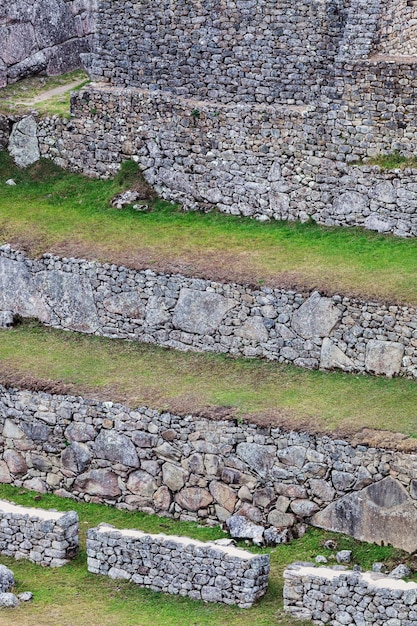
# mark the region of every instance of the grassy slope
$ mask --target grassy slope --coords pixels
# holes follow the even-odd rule
[[[417,276],[415,269],[417,254],[417,241],[384,236],[355,229],[330,229],[311,224],[277,222],[260,224],[253,220],[217,214],[185,213],[167,203],[157,201],[151,212],[139,213],[131,209],[120,211],[109,207],[109,198],[135,180],[136,174],[131,171],[113,181],[92,180],[60,171],[50,163],[37,164],[27,171],[20,171],[11,164],[5,153],[0,153],[0,240],[23,245],[34,255],[50,251],[68,255],[80,255],[141,267],[168,268],[192,275],[204,275],[223,280],[240,280],[258,284],[294,285],[404,302],[417,303]],[[12,187],[2,183],[12,177],[18,184]]]
[[[2,562],[14,571],[17,582],[17,592],[31,590],[34,594],[34,602],[20,606],[17,610],[0,610],[0,625],[41,626],[143,626],[243,626],[250,623],[256,626],[268,626],[275,624],[282,626],[302,626],[309,623],[292,619],[283,613],[282,594],[282,572],[286,565],[296,560],[311,560],[318,554],[331,555],[322,546],[323,541],[329,538],[337,539],[338,549],[349,549],[353,551],[353,561],[365,568],[370,568],[373,562],[382,561],[392,566],[399,561],[404,562],[406,555],[389,547],[379,547],[360,543],[348,538],[312,528],[303,538],[292,543],[271,549],[250,548],[256,552],[265,551],[271,554],[271,572],[269,589],[265,597],[248,610],[193,601],[183,598],[161,594],[156,594],[120,580],[115,581],[86,572],[85,533],[87,528],[95,526],[103,520],[120,528],[138,528],[147,532],[185,535],[206,541],[224,536],[220,528],[206,528],[193,523],[182,523],[137,512],[125,512],[101,505],[81,504],[44,494],[39,501],[34,501],[34,494],[5,485],[0,485],[0,497],[12,500],[19,504],[64,510],[74,509],[79,512],[81,531],[81,552],[73,562],[63,568],[52,570],[22,561],[2,557]],[[413,569],[417,565],[411,556],[408,561]]]
[[[63,75],[48,77],[35,76],[15,82],[0,90],[0,113],[9,114],[19,114],[34,110],[43,115],[59,115],[62,117],[69,117],[70,109],[70,94],[71,90],[78,89],[88,82],[88,78],[84,71],[80,70],[76,70]],[[61,87],[63,92],[58,95],[53,95],[46,100],[40,102],[36,102],[37,98],[43,96],[51,90]],[[74,83],[78,83],[77,87],[73,87],[68,90],[64,90],[66,86]]]
[[[123,401],[131,406],[150,405],[156,408],[194,412],[211,405],[231,407],[230,413],[236,417],[248,415],[262,423],[279,423],[298,428],[308,425],[311,430],[322,432],[353,432],[368,428],[398,431],[412,437],[417,437],[417,418],[415,408],[417,400],[417,385],[411,380],[355,376],[339,372],[329,373],[310,371],[258,360],[235,359],[214,355],[177,352],[150,345],[89,336],[43,328],[35,324],[25,324],[12,330],[0,330],[0,372],[10,372],[28,379],[46,379],[72,385],[71,391],[82,392],[104,399]],[[394,443],[390,436],[387,445]]]

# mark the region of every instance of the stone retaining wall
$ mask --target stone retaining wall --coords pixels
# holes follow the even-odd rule
[[[195,600],[200,600],[237,605],[242,608],[248,608],[265,593],[268,585],[269,565],[269,555],[258,555],[233,547],[225,547],[211,543],[205,543],[185,537],[146,534],[135,530],[118,530],[104,524],[87,532],[87,563],[89,572],[108,576],[113,579],[125,579],[155,591],[190,597]]]
[[[95,27],[94,12],[96,8],[96,0],[0,0],[0,87],[25,77],[40,73],[50,75],[55,75],[72,70],[81,66],[80,54],[91,52],[92,38]]]
[[[352,445],[346,441],[226,420],[213,420],[190,416],[179,416],[142,407],[133,410],[123,405],[74,397],[2,388],[0,392],[0,481],[43,492],[51,491],[58,495],[172,516],[184,520],[206,520],[212,523],[222,523],[235,514],[248,519],[261,542],[265,531],[264,540],[283,541],[300,533],[304,522],[347,533],[363,540],[391,543],[411,552],[417,549],[417,455]]]
[[[181,350],[204,351],[265,358],[308,368],[335,369],[391,376],[417,377],[417,312],[415,307],[384,304],[340,296],[324,297],[317,292],[303,293],[275,288],[256,288],[235,284],[226,284],[176,275],[158,274],[150,270],[136,271],[120,266],[57,257],[46,255],[38,260],[30,259],[6,245],[0,248],[0,311],[36,318],[49,326],[117,338],[142,341]]]
[[[72,511],[65,513],[19,506],[6,501],[0,501],[0,554],[18,559],[26,559],[43,566],[59,567],[65,564],[78,553],[78,515]]]
[[[367,572],[363,573],[326,568],[317,568],[294,564],[284,571],[284,609],[296,618],[311,620],[316,624],[331,624],[335,626],[354,624],[363,624],[369,626],[414,626],[417,622],[417,584],[394,579],[382,574]]]
[[[206,101],[195,101],[167,93],[97,86],[72,95],[72,120],[48,119],[38,121],[37,134],[41,156],[52,159],[60,166],[92,176],[109,176],[115,173],[123,160],[132,158],[138,162],[146,178],[164,198],[181,202],[185,208],[206,208],[217,206],[222,212],[266,219],[313,220],[324,225],[357,226],[404,236],[417,236],[417,191],[415,169],[381,171],[378,167],[358,166],[353,163],[364,156],[397,150],[411,156],[417,148],[417,132],[415,128],[415,67],[405,63],[400,73],[396,64],[376,61],[371,67],[357,61],[353,74],[360,77],[359,83],[344,81],[344,96],[332,104],[287,107],[241,104],[232,106]],[[387,96],[381,86],[381,76],[397,85]],[[408,83],[401,86],[401,97],[397,88],[402,80]]]

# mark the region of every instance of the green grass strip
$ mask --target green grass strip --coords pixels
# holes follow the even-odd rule
[[[3,151],[0,155],[0,242],[13,242],[35,255],[51,251],[68,256],[82,256],[137,267],[149,267],[157,269],[173,269],[191,275],[207,276],[214,279],[243,281],[255,284],[281,285],[321,289],[325,291],[354,294],[391,301],[417,303],[417,239],[406,240],[351,228],[327,228],[312,224],[273,222],[262,224],[250,219],[223,215],[218,213],[183,212],[168,202],[156,201],[149,212],[138,212],[132,209],[118,210],[111,207],[109,202],[113,195],[138,181],[137,167],[130,162],[113,181],[92,180],[60,170],[49,162],[41,162],[26,170],[18,170]],[[8,186],[3,183],[12,177],[18,185]]]
[[[10,330],[0,330],[0,369],[3,374],[12,373],[16,380],[23,376],[28,381],[42,379],[73,385],[74,390],[103,399],[123,402],[132,407],[147,405],[164,410],[195,412],[209,406],[230,407],[230,413],[237,418],[251,417],[261,423],[281,424],[297,428],[308,427],[310,431],[353,433],[365,428],[387,430],[401,433],[413,438],[417,436],[417,384],[409,379],[392,379],[346,374],[340,372],[328,373],[305,370],[272,362],[239,358],[235,359],[219,355],[184,353],[145,344],[97,337],[44,328],[37,324],[27,323]],[[394,441],[388,436],[388,447]]]
[[[155,626],[240,626],[269,626],[274,623],[283,626],[306,626],[311,622],[301,622],[285,615],[283,611],[282,593],[283,583],[282,572],[288,564],[297,560],[310,561],[319,553],[329,558],[329,564],[335,564],[330,552],[322,547],[326,539],[336,539],[338,548],[352,550],[354,563],[360,564],[364,569],[370,569],[373,562],[384,562],[390,567],[399,562],[408,561],[406,555],[390,547],[382,547],[361,543],[349,538],[312,528],[299,540],[271,549],[249,548],[255,552],[268,552],[271,558],[270,584],[266,595],[250,609],[244,610],[224,605],[208,604],[142,589],[132,583],[89,574],[86,567],[85,538],[86,530],[104,521],[118,528],[137,528],[146,532],[184,535],[205,541],[223,537],[223,532],[218,528],[201,527],[194,523],[179,522],[137,512],[128,512],[97,504],[78,503],[51,495],[37,496],[32,492],[0,484],[0,497],[27,506],[77,511],[80,519],[80,553],[72,563],[57,569],[43,568],[27,561],[19,561],[1,556],[1,562],[13,570],[17,581],[16,592],[33,591],[34,602],[20,605],[17,609],[0,611],[0,624],[6,626],[12,622],[21,626],[75,626]],[[412,559],[408,559],[409,565],[413,567]]]

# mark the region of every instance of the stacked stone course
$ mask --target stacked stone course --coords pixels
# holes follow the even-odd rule
[[[329,624],[336,626],[355,624],[363,624],[367,626],[414,626],[417,622],[417,584],[396,580],[385,575],[367,572],[363,573],[333,569],[294,564],[284,571],[284,609],[296,618],[311,620],[316,624]]]
[[[241,608],[248,608],[267,591],[269,570],[269,555],[257,555],[232,547],[224,547],[183,537],[147,534],[134,530],[117,530],[104,524],[89,530],[87,536],[87,565],[90,572],[108,576],[113,579],[125,579],[155,591],[190,597],[195,600],[236,604]]]
[[[416,517],[417,513],[417,455],[351,444],[346,441],[243,423],[162,413],[145,407],[130,409],[126,406],[76,397],[1,388],[0,398],[1,434],[0,480],[18,486],[82,500],[112,504],[118,507],[168,515],[185,520],[207,520],[212,523],[221,523],[236,513],[263,527],[290,528],[315,516],[318,526],[333,527],[334,503],[350,511],[350,521],[354,510],[359,522],[357,529],[351,526],[343,531],[374,541],[376,521],[386,508],[386,515],[378,530],[384,540],[410,551],[417,547]],[[361,520],[368,520],[369,506],[373,517],[368,529],[361,528]],[[407,533],[398,532],[398,524],[407,524]]]
[[[119,266],[74,259],[62,259],[48,254],[36,261],[6,246],[0,247],[0,311],[8,312],[6,320],[17,314],[26,317],[34,317],[46,324],[59,328],[111,337],[142,341],[177,349],[267,358],[308,368],[337,369],[386,375],[417,377],[417,313],[414,307],[376,303],[337,295],[326,297],[317,293],[299,293],[291,290],[251,287],[153,272],[149,270],[138,271]]]
[[[72,511],[63,513],[19,506],[6,501],[0,501],[0,554],[18,559],[26,559],[43,566],[59,567],[64,565],[75,556],[78,550],[78,515]]]

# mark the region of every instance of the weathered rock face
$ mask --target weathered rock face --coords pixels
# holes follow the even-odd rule
[[[8,149],[11,156],[18,167],[26,167],[39,160],[40,156],[38,140],[36,133],[37,128],[35,118],[30,115],[22,119],[14,125],[10,137]]]
[[[363,541],[381,544],[388,543],[412,553],[417,550],[416,506],[409,494],[399,482],[391,477],[387,477],[380,482],[370,485],[358,492],[354,492],[332,503],[322,511],[313,516],[312,524],[325,529],[344,533]]]
[[[95,28],[95,12],[97,4],[96,0],[15,0],[11,2],[1,1],[0,44],[0,87],[24,77],[42,72],[51,75],[63,73],[81,66],[80,55],[91,50],[93,33]]]
[[[211,334],[220,324],[226,312],[236,305],[234,301],[212,292],[203,292],[185,288],[181,289],[177,304],[173,313],[173,326],[179,328],[187,332],[203,335]]]
[[[305,339],[310,339],[314,337],[324,337],[328,336],[341,317],[341,312],[335,307],[330,298],[321,297],[319,293],[314,292],[306,302],[294,313],[292,321],[292,327],[299,335]]]

